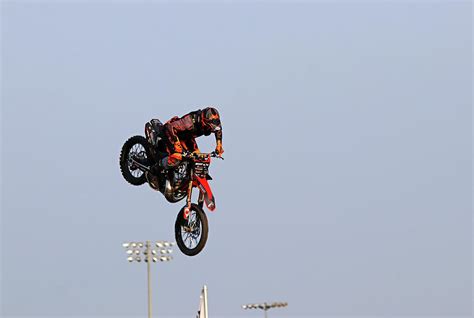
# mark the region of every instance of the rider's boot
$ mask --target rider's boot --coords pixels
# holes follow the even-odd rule
[[[169,167],[165,167],[164,168],[162,160],[155,164],[151,166],[149,172],[147,172],[147,179],[151,186],[156,190],[163,192],[165,184],[164,183],[164,178],[166,178],[165,174],[166,170]]]
[[[163,168],[159,163],[157,163],[153,165],[150,168],[150,172],[155,175],[159,175],[162,172]]]
[[[150,167],[149,171],[146,171],[145,175],[148,182],[152,188],[158,191],[160,191],[160,184],[159,177],[161,173],[162,169],[159,165],[158,163],[154,164]]]

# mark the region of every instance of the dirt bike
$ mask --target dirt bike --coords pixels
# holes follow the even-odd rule
[[[120,168],[123,176],[127,182],[136,186],[148,183],[153,189],[162,193],[168,201],[174,203],[186,198],[186,205],[179,211],[175,223],[175,237],[178,246],[183,253],[189,256],[197,255],[205,246],[208,235],[208,219],[203,209],[204,203],[210,211],[215,211],[215,200],[208,182],[212,179],[208,173],[209,166],[213,157],[223,159],[214,152],[210,153],[194,153],[184,152],[182,162],[174,169],[162,169],[157,173],[152,173],[152,168],[164,155],[159,148],[153,146],[146,131],[147,138],[140,136],[134,136],[128,139],[123,145],[120,156]],[[199,188],[199,193],[197,204],[191,202],[193,188]]]

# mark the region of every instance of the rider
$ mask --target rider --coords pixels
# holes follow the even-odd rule
[[[161,168],[176,167],[182,160],[183,151],[199,153],[199,150],[195,138],[205,135],[215,134],[216,142],[215,152],[219,156],[223,154],[224,150],[222,146],[222,128],[219,114],[216,108],[208,107],[201,110],[197,110],[189,113],[180,118],[176,116],[172,118],[164,124],[163,129],[164,140],[166,145],[166,150],[168,155],[163,158],[153,170]]]

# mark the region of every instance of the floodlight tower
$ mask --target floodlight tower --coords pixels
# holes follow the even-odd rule
[[[242,305],[242,308],[245,309],[260,309],[264,310],[265,318],[267,318],[267,311],[272,308],[283,307],[285,307],[289,304],[286,302],[280,302],[266,303],[266,302],[262,304],[250,304]]]
[[[174,245],[174,242],[160,241],[153,242],[149,241],[144,242],[126,242],[121,245],[125,248],[128,256],[127,259],[130,262],[141,262],[143,254],[143,261],[147,263],[147,273],[148,295],[148,317],[151,318],[152,316],[151,286],[151,273],[150,266],[151,262],[163,262],[170,261],[174,258],[170,254],[172,253],[172,249],[170,247]],[[153,249],[153,246],[157,246],[158,250]]]

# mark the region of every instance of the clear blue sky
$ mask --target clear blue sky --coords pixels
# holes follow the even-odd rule
[[[154,117],[164,120],[209,105],[217,105],[223,117],[225,161],[215,161],[211,169],[217,204],[216,213],[209,213],[210,231],[207,247],[193,259],[176,252],[175,261],[153,267],[154,303],[157,315],[195,315],[201,285],[208,284],[211,316],[234,315],[261,316],[239,308],[242,303],[287,300],[289,307],[272,315],[288,316],[307,315],[469,315],[472,303],[472,205],[472,4],[468,1],[261,2],[257,3],[90,1],[2,1],[2,87],[1,314],[6,315],[142,315],[146,313],[146,272],[144,264],[128,264],[121,243],[128,240],[172,240],[175,215],[183,204],[171,205],[148,187],[131,187],[121,177],[117,160],[122,143],[131,135],[142,134],[144,122]],[[197,140],[203,150],[213,149],[213,138]]]

